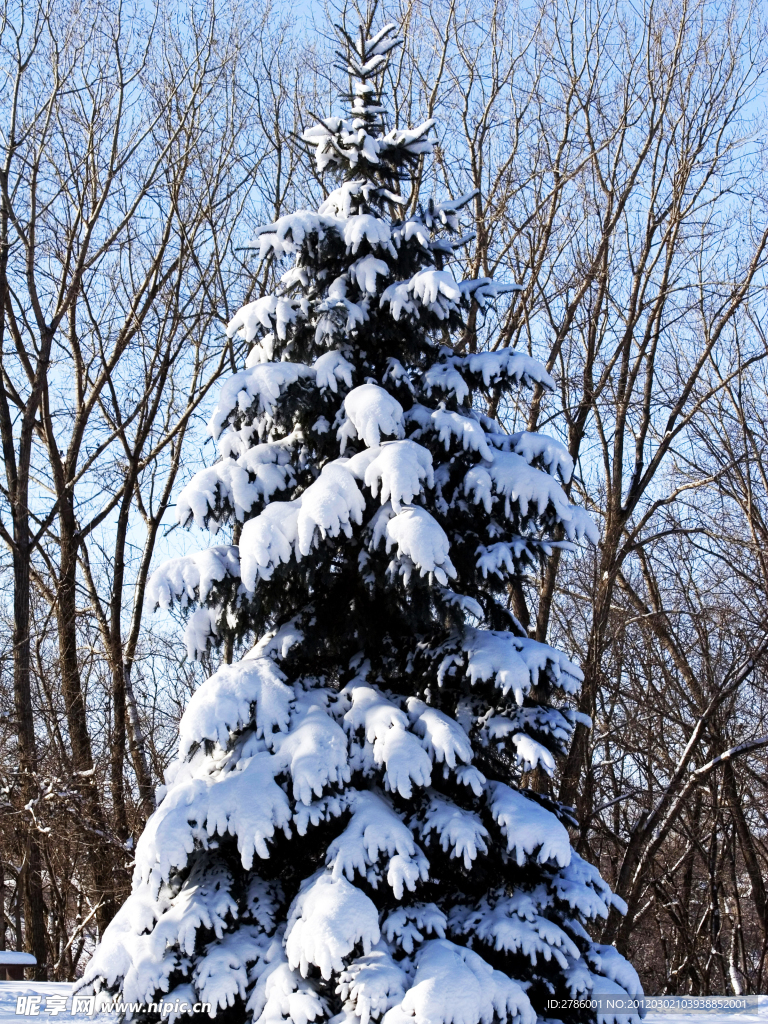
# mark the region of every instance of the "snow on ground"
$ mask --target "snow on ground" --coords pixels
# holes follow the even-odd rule
[[[70,996],[73,985],[64,983],[6,982],[0,981],[0,1024],[20,1024],[24,1017],[16,1014],[17,997],[40,996],[40,1002],[38,1016],[46,1020],[72,1020]],[[768,1024],[768,995],[759,997],[759,1009],[751,1012],[658,1013],[648,1012],[644,1024]],[[85,1014],[76,1014],[78,1020],[90,1019],[99,1024],[115,1024],[116,1015],[100,1014],[88,1019]],[[67,1008],[57,1013],[46,1011],[46,1006],[53,1008],[61,1004],[61,997],[65,998]],[[60,997],[50,1001],[49,997]]]

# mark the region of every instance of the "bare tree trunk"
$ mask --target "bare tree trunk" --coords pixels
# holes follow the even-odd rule
[[[134,496],[135,474],[131,472],[120,504],[115,541],[116,558],[113,564],[112,594],[108,642],[112,680],[112,700],[114,736],[110,758],[110,771],[112,802],[115,828],[120,839],[125,843],[129,834],[124,789],[124,773],[127,730],[127,704],[126,679],[121,639],[122,635],[122,607],[125,566],[124,554],[131,504]]]
[[[14,689],[16,708],[21,798],[26,807],[39,797],[37,782],[37,762],[31,694],[30,663],[30,580],[28,530],[26,511],[21,503],[20,516],[14,516],[15,535],[14,556]],[[26,948],[38,960],[33,972],[35,980],[45,980],[47,976],[45,930],[40,848],[34,828],[29,828],[24,851],[23,892]]]
[[[109,835],[110,829],[94,780],[94,762],[78,663],[76,590],[77,558],[76,524],[73,510],[69,504],[69,494],[60,495],[60,568],[56,598],[61,684],[65,702],[69,735],[72,748],[74,770],[79,779],[84,808],[91,831],[89,858],[94,882],[93,898],[99,908],[95,916],[101,934],[117,911],[116,892],[127,887],[127,878],[120,879],[123,866],[115,861],[114,852],[102,838]]]
[[[762,933],[763,943],[768,942],[768,907],[765,883],[757,851],[757,845],[745,817],[739,798],[734,769],[732,764],[729,760],[723,767],[723,787],[725,801],[731,814],[744,859],[744,863],[752,889],[752,898]]]

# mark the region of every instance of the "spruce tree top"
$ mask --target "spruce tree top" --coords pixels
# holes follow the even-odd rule
[[[167,773],[163,799],[138,843],[133,893],[106,933],[86,973],[85,984],[129,1001],[212,1002],[212,1015],[264,1023],[331,1019],[348,1024],[466,1024],[594,1017],[582,1007],[551,1014],[548,999],[640,991],[636,973],[613,948],[594,944],[585,927],[616,901],[598,873],[570,848],[567,810],[523,785],[532,771],[551,776],[579,717],[570,704],[582,674],[563,653],[531,639],[509,610],[509,585],[560,547],[598,538],[592,520],[569,502],[560,484],[574,469],[567,449],[539,433],[509,434],[482,410],[491,396],[532,384],[554,387],[542,364],[517,350],[462,351],[463,318],[473,301],[481,307],[515,286],[455,280],[449,267],[459,239],[459,212],[471,197],[425,204],[409,215],[410,173],[431,152],[430,121],[413,130],[388,129],[379,91],[388,53],[398,42],[391,24],[372,36],[346,37],[350,117],[328,117],[303,135],[335,186],[318,210],[291,213],[258,232],[260,252],[286,264],[278,289],[240,309],[227,330],[253,344],[245,368],[224,384],[210,425],[221,458],[195,475],[177,500],[179,522],[216,530],[232,523],[239,541],[167,563],[151,578],[150,597],[158,606],[188,608],[187,645],[192,658],[225,641],[256,643],[239,662],[222,665],[195,693],[181,721],[179,756]]]

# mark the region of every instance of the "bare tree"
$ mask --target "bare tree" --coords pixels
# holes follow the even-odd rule
[[[55,652],[48,641],[39,679],[47,687],[54,669],[50,712],[65,719],[56,725],[59,771],[73,780],[60,804],[88,837],[89,917],[103,930],[127,885],[125,843],[153,807],[153,783],[132,678],[150,562],[198,407],[234,353],[220,342],[243,261],[235,250],[257,206],[263,208],[258,171],[277,164],[278,191],[270,193],[271,212],[279,211],[292,162],[285,139],[293,97],[287,87],[261,81],[258,62],[285,56],[286,74],[292,66],[284,25],[267,7],[255,14],[241,6],[194,5],[182,14],[176,5],[50,4],[42,2],[6,4],[0,29],[5,70],[2,175],[1,356],[0,420],[6,476],[6,520],[0,521],[0,534],[12,554],[14,575],[14,684],[20,767],[17,779],[25,846],[21,871],[25,941],[44,975],[46,961],[60,965],[61,955],[47,951],[40,828],[33,811],[57,791],[46,791],[32,685],[34,650],[30,613],[33,585],[56,624]],[[101,637],[90,635],[109,669],[105,718],[111,741],[102,747],[89,697],[92,658],[82,648],[83,599],[96,617]],[[129,744],[140,812],[129,821],[125,784],[126,739]],[[137,539],[144,549],[135,568],[125,554]],[[99,766],[107,749],[109,784]],[[48,891],[54,892],[56,870],[48,869]],[[134,596],[126,619],[126,594]]]
[[[602,536],[596,556],[577,562],[555,555],[542,577],[512,580],[509,601],[519,622],[539,641],[555,634],[586,655],[580,710],[594,721],[592,732],[580,725],[558,782],[560,802],[577,807],[579,851],[593,860],[611,859],[615,884],[631,906],[622,923],[614,913],[604,937],[625,947],[666,900],[658,873],[686,831],[696,867],[716,878],[707,907],[689,935],[693,962],[727,916],[721,905],[727,857],[756,879],[760,853],[745,829],[750,787],[738,781],[759,761],[765,728],[741,711],[761,686],[766,625],[756,594],[740,598],[749,606],[749,628],[734,629],[739,598],[723,585],[723,552],[701,549],[701,507],[718,500],[725,463],[744,464],[746,446],[717,460],[704,457],[713,405],[762,370],[767,351],[761,328],[768,240],[762,97],[766,60],[761,10],[749,3],[718,7],[704,0],[622,7],[611,0],[568,0],[521,9],[502,0],[470,5],[454,0],[446,5],[403,3],[395,8],[409,32],[391,88],[404,121],[436,116],[441,187],[454,195],[475,191],[476,237],[466,245],[466,273],[519,281],[525,288],[497,317],[470,316],[463,342],[469,349],[512,345],[543,357],[561,386],[557,402],[538,393],[527,421],[489,392],[486,408],[511,430],[547,425],[564,439],[579,470],[571,483],[599,520]],[[726,949],[717,972],[711,965],[668,980],[704,991],[731,984]],[[716,839],[703,860],[698,829],[711,823]],[[422,178],[412,205],[427,197],[436,183]],[[540,772],[528,784],[545,791],[552,783]],[[718,579],[716,613],[705,596]],[[688,819],[689,804],[699,807],[698,826]],[[738,537],[748,520],[745,497]]]

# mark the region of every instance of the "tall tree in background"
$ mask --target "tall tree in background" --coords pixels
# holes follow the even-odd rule
[[[259,55],[274,59],[281,51],[264,12],[195,4],[182,14],[177,4],[139,5],[32,3],[21,1],[0,10],[0,49],[3,61],[0,178],[0,423],[4,470],[0,535],[11,555],[13,584],[13,676],[15,713],[7,719],[16,735],[4,765],[7,876],[15,880],[16,935],[38,958],[37,975],[71,976],[87,922],[103,930],[125,894],[131,834],[154,807],[152,768],[134,686],[144,594],[151,558],[196,409],[232,357],[231,348],[209,347],[212,330],[228,320],[223,282],[240,270],[229,232],[254,198],[255,168],[269,162],[280,141],[281,81],[271,81],[269,103],[253,82]],[[276,210],[286,178],[278,171],[268,209]],[[270,117],[272,132],[255,134],[257,117]]]
[[[133,894],[113,920],[86,971],[84,982],[127,1000],[206,1002],[237,1019],[305,1021],[345,1013],[362,1021],[511,1020],[528,1024],[548,1016],[547,1001],[599,993],[639,994],[638,975],[613,947],[593,943],[585,926],[606,914],[614,898],[599,874],[570,847],[567,812],[545,792],[578,718],[570,703],[582,673],[564,654],[530,637],[508,607],[508,591],[529,567],[597,532],[588,514],[570,504],[556,478],[569,479],[574,466],[562,445],[539,433],[509,434],[476,407],[482,395],[555,384],[539,362],[510,349],[460,356],[445,342],[461,333],[467,311],[518,288],[481,278],[456,282],[448,267],[459,246],[459,212],[472,198],[409,205],[413,170],[431,151],[430,120],[415,129],[387,129],[379,88],[389,52],[397,45],[392,24],[373,35],[370,19],[342,56],[352,81],[348,117],[329,117],[303,134],[316,148],[317,167],[338,185],[317,210],[288,214],[259,232],[261,251],[288,263],[277,291],[243,307],[228,326],[253,345],[245,368],[224,384],[211,424],[221,460],[195,476],[178,498],[178,517],[217,532],[226,521],[236,524],[240,539],[166,564],[153,575],[149,590],[161,608],[176,602],[190,611],[185,640],[191,656],[229,639],[253,647],[237,662],[223,665],[196,691],[181,721],[179,758],[167,773],[167,791],[138,843]],[[592,1019],[595,1011],[571,1010],[563,1019]]]
[[[478,240],[466,250],[465,274],[511,274],[525,286],[519,300],[467,332],[467,346],[511,346],[541,357],[559,385],[556,397],[540,388],[532,403],[502,403],[498,414],[509,431],[546,424],[566,445],[578,469],[566,488],[599,518],[602,536],[594,560],[553,559],[522,582],[518,616],[535,638],[556,637],[571,652],[586,651],[580,710],[597,722],[592,732],[579,725],[558,782],[560,799],[577,807],[579,852],[606,872],[630,906],[626,918],[614,914],[604,935],[631,950],[640,942],[660,991],[762,991],[768,945],[758,926],[740,954],[736,906],[751,907],[750,886],[736,850],[733,871],[723,869],[719,851],[732,849],[733,792],[723,798],[724,764],[732,762],[740,780],[742,808],[756,833],[746,843],[768,867],[765,818],[760,815],[768,777],[760,740],[765,737],[765,642],[768,626],[755,585],[761,578],[750,535],[761,527],[754,499],[741,516],[724,503],[708,443],[728,389],[762,390],[768,232],[765,119],[766,39],[764,7],[755,3],[667,2],[624,7],[609,0],[559,0],[522,7],[499,0],[470,4],[454,0],[422,18],[417,4],[400,7],[411,27],[393,85],[402,116],[438,114],[439,158],[423,180],[435,173],[452,195],[478,189],[472,208]],[[747,616],[722,544],[710,539],[721,527],[743,549],[737,564],[751,566]],[[720,837],[705,851],[699,838],[705,820]],[[739,475],[747,472],[745,445],[738,444]],[[760,500],[764,483],[757,475],[752,497]],[[754,466],[763,458],[758,447],[746,458]],[[699,803],[699,824],[685,812]]]

